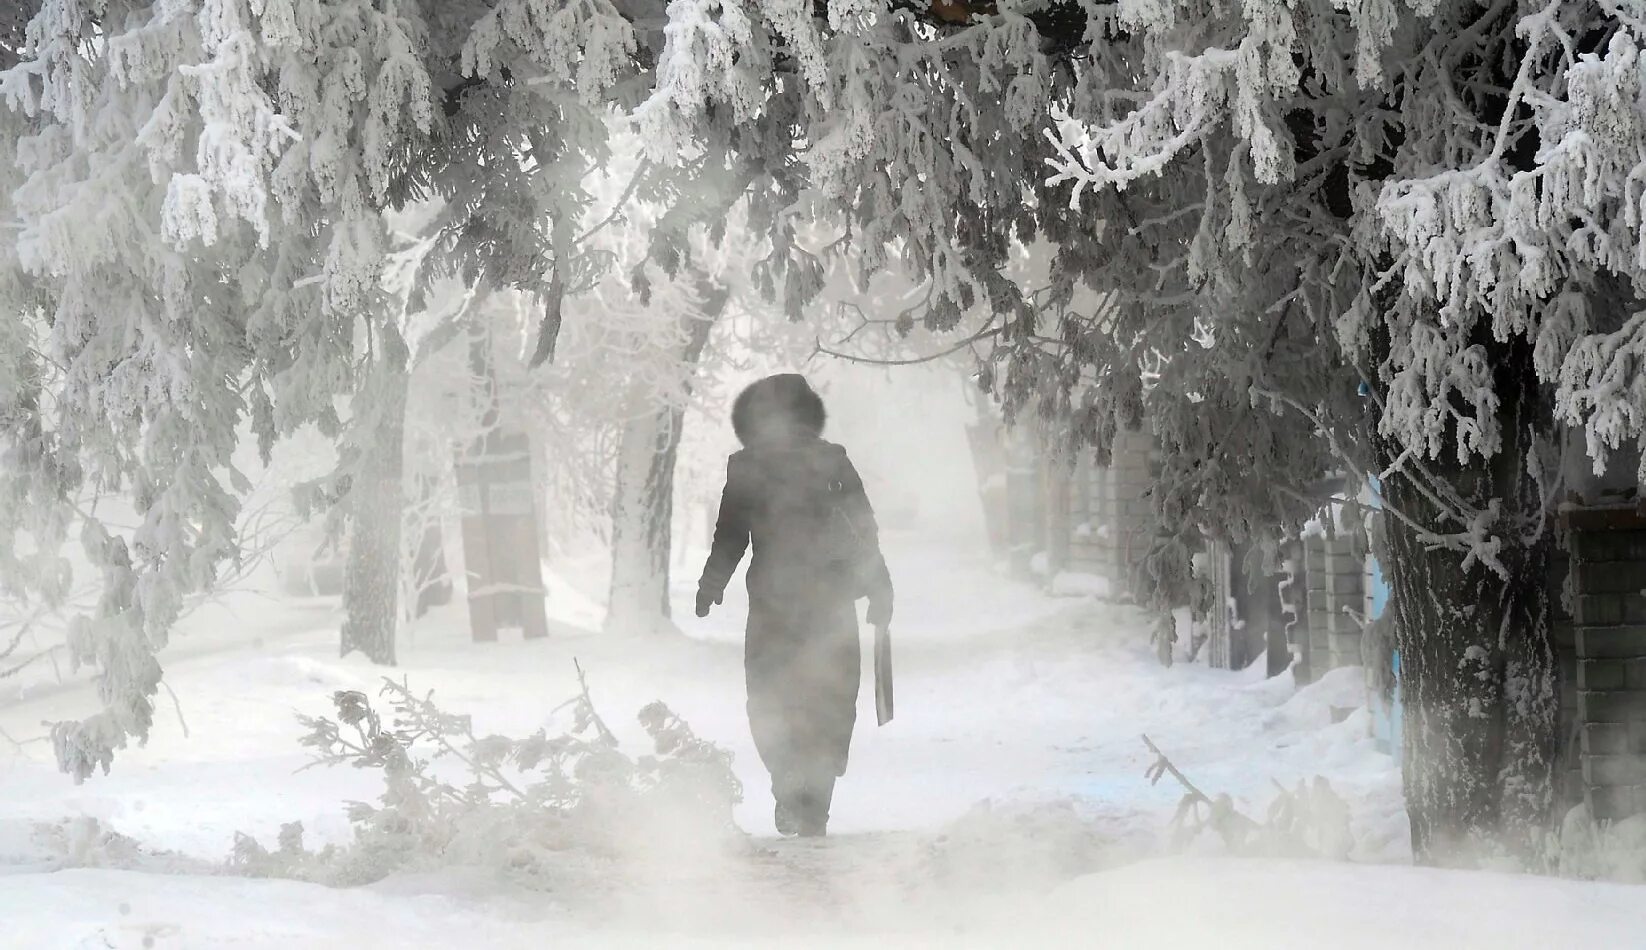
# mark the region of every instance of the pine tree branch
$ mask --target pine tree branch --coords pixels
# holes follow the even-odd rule
[[[614,204],[609,214],[586,230],[575,239],[574,243],[580,245],[603,230],[619,217],[630,199],[644,180],[644,176],[651,168],[650,161],[642,158],[629,182]]]
[[[1005,327],[989,327],[965,338],[953,345],[935,353],[911,358],[894,359],[865,357],[833,350],[823,345],[820,338],[817,343],[813,355],[823,355],[865,365],[892,366],[909,366],[935,362],[948,357],[982,340],[999,336]]]

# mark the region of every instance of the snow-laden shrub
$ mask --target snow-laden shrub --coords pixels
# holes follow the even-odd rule
[[[1623,883],[1646,883],[1646,815],[1637,815],[1618,822],[1595,822],[1586,804],[1571,808],[1562,822],[1557,847],[1558,871],[1561,876],[1584,879],[1617,881]]]
[[[212,874],[221,870],[217,865],[176,852],[153,848],[108,827],[98,818],[86,814],[53,821],[18,823],[17,828],[27,828],[27,840],[3,841],[7,836],[0,829],[0,845],[6,848],[0,855],[0,865],[13,872],[24,869],[41,872],[80,868],[114,869],[163,874]]]
[[[731,769],[731,754],[700,738],[661,702],[642,708],[638,719],[652,741],[655,753],[629,758],[591,704],[586,690],[569,704],[574,724],[556,737],[541,729],[526,738],[476,734],[469,716],[447,712],[403,683],[386,679],[380,694],[389,709],[387,722],[362,691],[339,691],[332,696],[337,717],[300,717],[310,731],[301,741],[315,752],[315,763],[381,770],[385,787],[376,805],[353,801],[347,808],[355,835],[349,844],[311,851],[304,847],[302,824],[284,825],[274,851],[245,834],[237,835],[229,865],[237,873],[302,879],[336,885],[367,884],[397,871],[456,866],[494,867],[526,883],[542,880],[570,859],[624,859],[661,853],[708,853],[739,840],[731,809],[741,798],[741,784]]]
[[[1185,790],[1170,825],[1170,846],[1173,851],[1189,848],[1210,831],[1229,853],[1246,856],[1281,857],[1315,857],[1345,861],[1355,846],[1349,807],[1324,776],[1316,775],[1311,782],[1300,781],[1290,790],[1276,781],[1277,797],[1270,803],[1264,820],[1258,821],[1240,812],[1228,793],[1209,795],[1193,784],[1147,736],[1142,737],[1155,758],[1144,774],[1153,785],[1170,774]]]

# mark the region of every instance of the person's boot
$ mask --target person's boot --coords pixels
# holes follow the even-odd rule
[[[774,822],[779,836],[790,837],[802,833],[800,821],[792,802],[780,798],[775,804],[774,815]]]
[[[821,837],[826,836],[835,777],[831,775],[812,776],[806,784],[800,798],[798,833],[801,837]]]
[[[802,824],[800,801],[803,788],[793,781],[780,780],[774,776],[772,789],[775,801],[774,822],[777,832],[783,837],[792,837],[801,832]]]

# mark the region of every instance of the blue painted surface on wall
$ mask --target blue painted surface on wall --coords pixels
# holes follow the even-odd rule
[[[1392,653],[1391,666],[1395,684],[1392,701],[1386,701],[1380,696],[1372,696],[1371,703],[1374,741],[1379,749],[1390,754],[1398,754],[1402,740],[1402,710],[1399,654],[1397,650]],[[1380,618],[1386,610],[1390,595],[1389,585],[1375,556],[1368,555],[1370,601],[1367,622]],[[1374,477],[1368,477],[1368,504],[1375,509],[1381,507],[1378,480]]]

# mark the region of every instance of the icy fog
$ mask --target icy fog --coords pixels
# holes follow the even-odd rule
[[[1639,0],[577,0],[3,0],[0,4],[0,948],[659,947],[1646,948],[1646,19]]]
[[[587,673],[594,703],[627,747],[646,747],[632,714],[652,699],[665,700],[701,736],[732,751],[745,794],[735,820],[751,838],[726,841],[637,830],[616,854],[564,853],[529,886],[487,862],[409,872],[354,890],[222,874],[222,863],[237,832],[272,845],[286,822],[302,822],[308,848],[349,840],[343,803],[378,795],[376,772],[305,766],[294,712],[323,713],[333,690],[375,691],[380,671],[358,657],[336,658],[337,599],[283,595],[268,566],[188,617],[168,653],[169,700],[147,746],[128,750],[111,774],[74,787],[55,771],[38,723],[71,715],[93,700],[84,678],[40,673],[10,685],[0,715],[7,736],[0,829],[0,914],[8,947],[209,947],[588,946],[891,946],[1552,947],[1580,939],[1608,942],[1638,921],[1638,892],[1628,887],[1410,868],[1396,762],[1372,747],[1359,671],[1342,669],[1302,691],[1286,677],[1157,664],[1137,609],[1046,594],[1033,583],[1012,579],[988,559],[962,426],[969,413],[955,378],[856,369],[818,374],[832,412],[829,434],[852,449],[883,517],[887,557],[899,582],[897,720],[877,729],[866,689],[850,769],[839,786],[829,838],[812,841],[774,838],[769,793],[742,714],[741,591],[706,621],[688,613],[704,538],[685,527],[673,594],[681,637],[603,633],[601,558],[553,556],[545,563],[552,634],[547,640],[469,643],[462,597],[404,630],[399,675],[486,730],[518,735],[565,721],[551,710],[578,691],[574,657]],[[1166,831],[1183,790],[1169,778],[1149,784],[1146,732],[1198,786],[1260,816],[1283,786],[1325,775],[1349,808],[1340,860],[1237,856],[1209,833],[1178,848]],[[724,443],[724,419],[693,416],[694,437]]]

